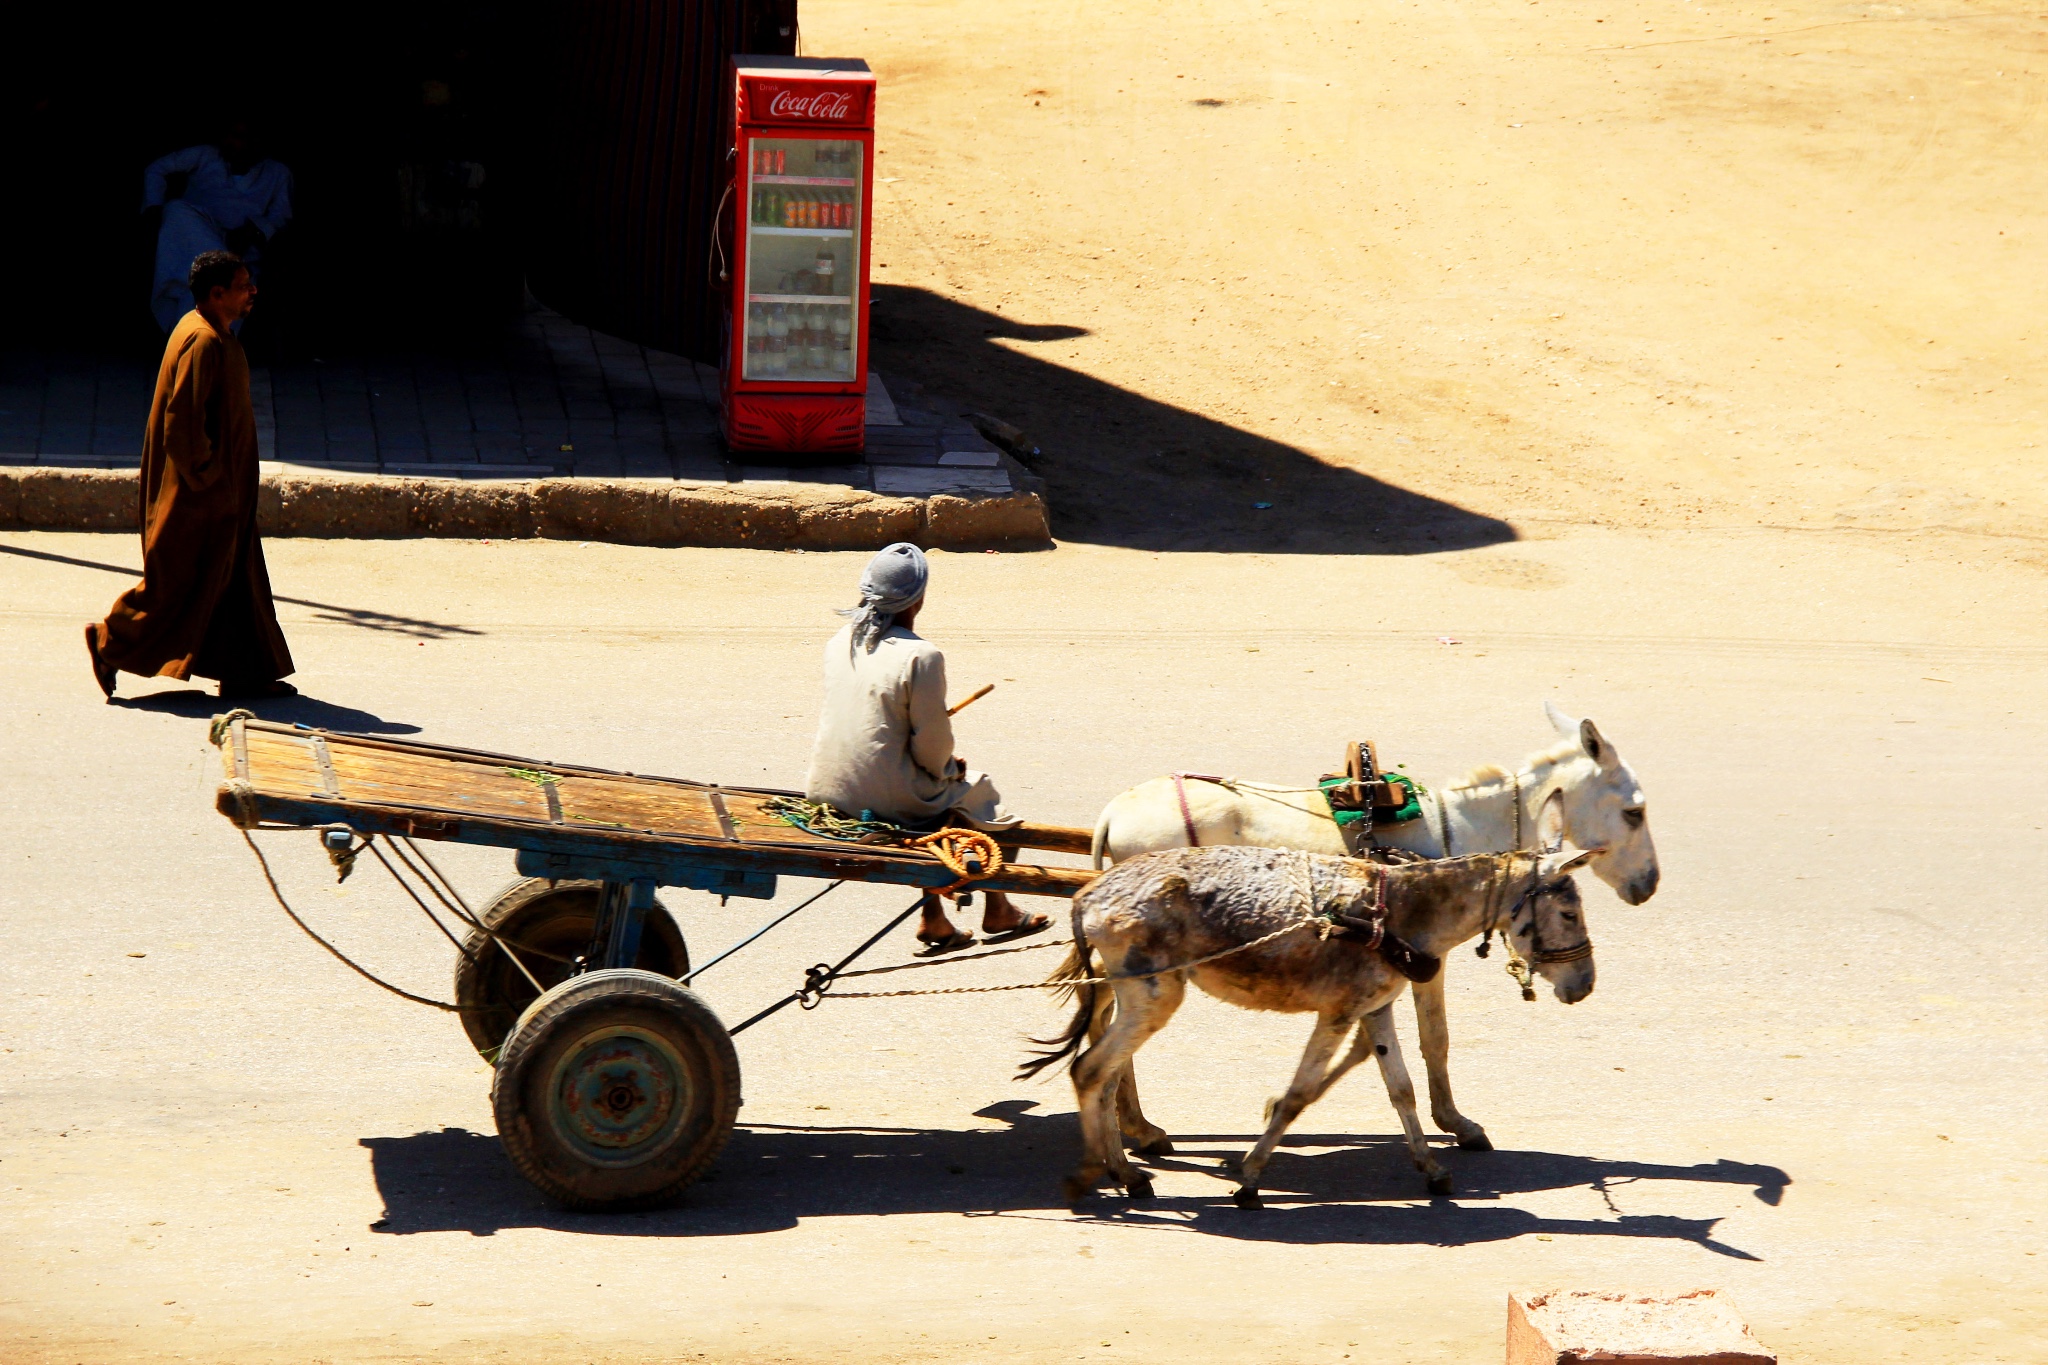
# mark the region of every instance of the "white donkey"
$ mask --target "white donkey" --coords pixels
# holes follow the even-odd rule
[[[1536,848],[1538,816],[1552,792],[1561,798],[1565,838],[1591,853],[1590,869],[1629,905],[1643,904],[1658,888],[1659,867],[1648,824],[1645,794],[1634,772],[1589,719],[1572,720],[1547,701],[1544,710],[1561,738],[1513,771],[1487,764],[1454,781],[1429,787],[1419,819],[1374,829],[1378,843],[1435,858]],[[1185,777],[1152,779],[1113,798],[1096,822],[1093,844],[1094,866],[1101,869],[1105,855],[1117,862],[1151,851],[1198,845],[1247,845],[1343,855],[1349,850],[1320,790]],[[1467,1150],[1491,1149],[1484,1127],[1457,1111],[1448,1074],[1449,1041],[1442,974],[1412,987],[1434,1123]],[[1123,1130],[1141,1150],[1156,1153],[1172,1150],[1166,1135],[1140,1113],[1134,1078],[1126,1072],[1117,1089]]]
[[[1542,811],[1543,851],[1475,855],[1382,868],[1357,860],[1253,848],[1186,848],[1143,855],[1105,874],[1074,898],[1076,953],[1052,978],[1078,983],[1076,1016],[1065,1034],[1022,1068],[1027,1076],[1079,1051],[1084,1036],[1097,1040],[1072,1065],[1084,1145],[1081,1163],[1066,1187],[1070,1201],[1083,1200],[1107,1172],[1138,1199],[1151,1195],[1150,1178],[1129,1164],[1111,1112],[1135,1052],[1173,1017],[1189,983],[1243,1008],[1314,1013],[1319,1018],[1290,1087],[1268,1107],[1266,1130],[1240,1164],[1239,1205],[1257,1207],[1259,1176],[1288,1125],[1351,1068],[1376,1055],[1415,1164],[1433,1193],[1450,1193],[1451,1181],[1425,1142],[1388,1007],[1413,980],[1435,977],[1442,954],[1483,933],[1499,932],[1566,1004],[1584,999],[1594,986],[1593,951],[1571,872],[1592,854],[1563,852],[1557,796]],[[1332,916],[1339,934],[1312,931],[1323,916]],[[1088,972],[1091,949],[1103,962],[1100,978]],[[1336,1050],[1354,1029],[1354,1044],[1341,1060]]]

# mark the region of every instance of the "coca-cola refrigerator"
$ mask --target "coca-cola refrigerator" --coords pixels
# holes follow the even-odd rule
[[[724,439],[734,452],[859,454],[863,451],[868,334],[869,229],[873,156],[874,77],[861,60],[739,55],[731,66],[733,175],[719,233],[727,249],[726,339],[721,362],[721,423]]]

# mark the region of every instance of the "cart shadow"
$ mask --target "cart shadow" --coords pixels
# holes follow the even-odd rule
[[[374,713],[301,694],[293,697],[231,700],[221,698],[206,690],[178,689],[110,699],[108,704],[125,709],[174,715],[204,720],[233,708],[248,710],[263,720],[346,733],[369,734],[417,734],[422,729],[419,725],[386,720]]]
[[[1480,547],[1518,539],[1510,524],[1324,460],[1308,451],[1133,392],[1037,356],[1031,345],[1089,335],[1083,327],[1022,324],[919,288],[877,284],[873,290],[872,336],[875,363],[889,375],[913,375],[930,390],[1024,427],[1043,452],[1031,461],[1046,484],[1059,540],[1157,550],[1334,554],[1413,554]],[[1342,438],[1367,463],[1377,424],[1363,417]]]
[[[503,1228],[537,1227],[602,1235],[704,1237],[756,1234],[790,1228],[807,1219],[918,1213],[1072,1220],[1059,1188],[1078,1146],[1073,1114],[1033,1115],[1031,1101],[1005,1101],[978,1113],[1006,1126],[965,1131],[905,1128],[750,1125],[738,1129],[714,1170],[674,1207],[630,1214],[573,1214],[555,1208],[515,1174],[495,1137],[456,1129],[363,1140],[386,1212],[372,1230],[392,1234],[463,1232],[486,1237]],[[1111,1192],[1096,1196],[1078,1215],[1126,1226],[1282,1243],[1468,1245],[1529,1235],[1634,1237],[1684,1241],[1735,1259],[1759,1259],[1713,1237],[1719,1220],[1622,1213],[1615,1195],[1632,1182],[1675,1181],[1743,1187],[1763,1203],[1776,1204],[1792,1179],[1778,1167],[1722,1161],[1679,1167],[1536,1151],[1441,1152],[1457,1183],[1457,1196],[1426,1201],[1399,1135],[1306,1134],[1289,1137],[1266,1171],[1264,1210],[1236,1208],[1221,1160],[1249,1148],[1253,1135],[1206,1134],[1178,1139],[1181,1152],[1148,1165],[1215,1177],[1214,1194],[1165,1196],[1140,1205]],[[1613,1216],[1587,1219],[1545,1217],[1500,1203],[1513,1195],[1580,1188],[1599,1194]]]

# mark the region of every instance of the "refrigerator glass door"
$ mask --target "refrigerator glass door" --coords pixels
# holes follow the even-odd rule
[[[748,142],[746,282],[743,379],[751,381],[849,383],[861,373],[854,303],[859,274],[863,143],[858,141],[773,136]]]

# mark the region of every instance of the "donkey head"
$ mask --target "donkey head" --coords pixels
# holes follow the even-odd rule
[[[1563,795],[1564,830],[1574,844],[1591,852],[1591,869],[1627,904],[1638,905],[1648,900],[1658,888],[1660,870],[1647,819],[1646,797],[1633,771],[1590,719],[1573,720],[1547,701],[1544,710],[1561,735],[1577,740],[1575,749],[1560,758],[1555,769],[1557,794]]]
[[[1565,1004],[1576,1003],[1591,994],[1596,978],[1590,935],[1573,872],[1596,856],[1591,850],[1564,850],[1564,801],[1555,791],[1546,801],[1539,817],[1540,850],[1531,889],[1510,914],[1507,930],[1518,950]]]

